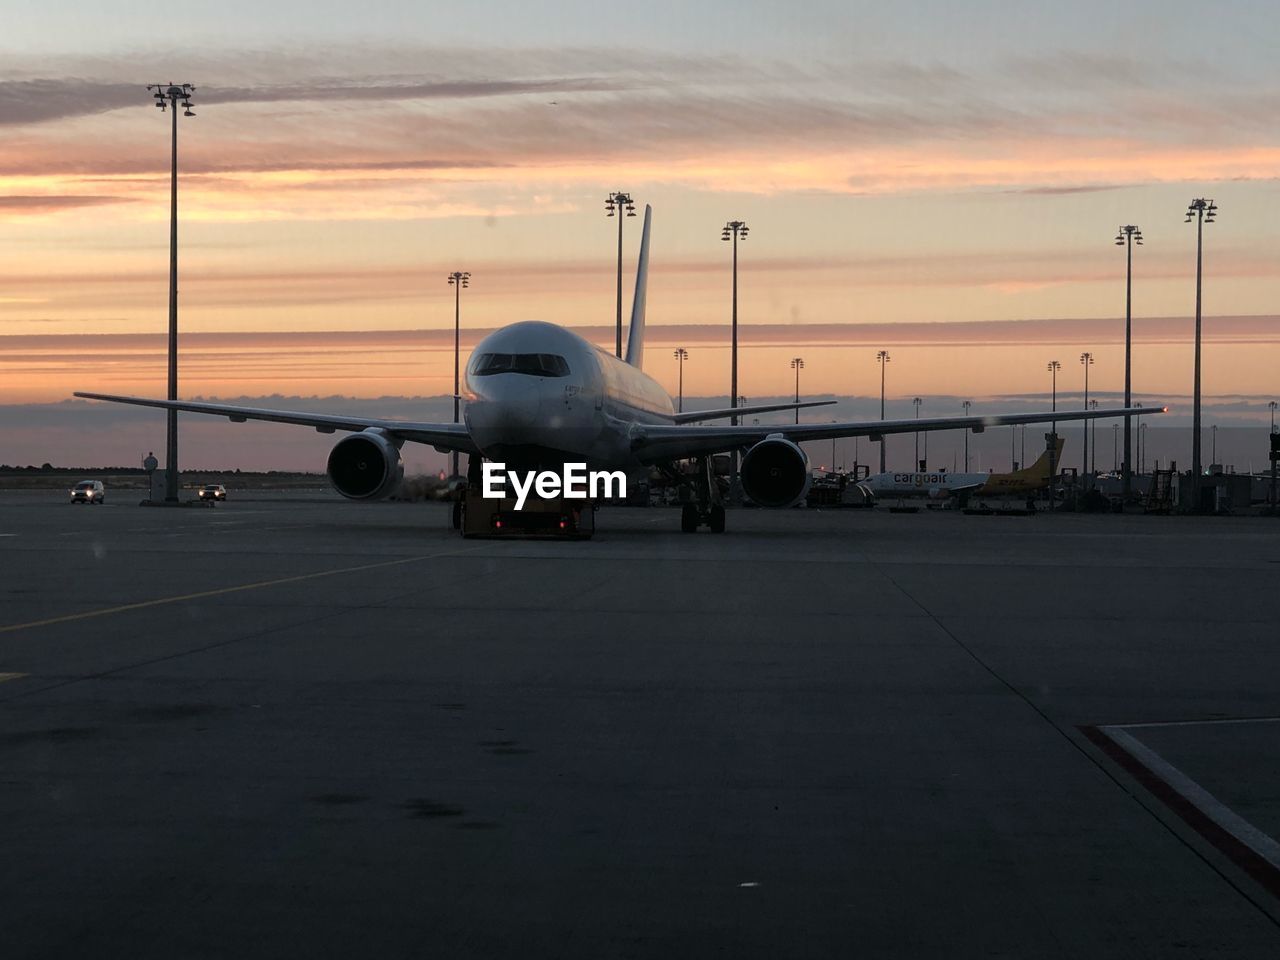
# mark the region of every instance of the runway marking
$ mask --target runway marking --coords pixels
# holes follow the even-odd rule
[[[1139,723],[1129,723],[1102,728],[1107,730],[1122,729],[1128,730],[1147,728],[1211,725],[1222,725],[1264,723],[1275,723],[1280,722],[1280,717],[1265,716],[1263,717],[1224,718],[1175,721],[1159,721]]]
[[[1280,843],[1241,817],[1180,770],[1119,726],[1080,727],[1082,733],[1189,826],[1273,896],[1280,898]]]
[[[28,675],[24,673],[11,673],[0,673],[0,683],[21,678]]]
[[[203,599],[251,590],[343,574],[386,568],[469,552],[468,550],[452,550],[433,554],[423,555],[281,578],[122,605],[90,611],[0,627],[0,634],[45,626],[88,619],[186,601]]]

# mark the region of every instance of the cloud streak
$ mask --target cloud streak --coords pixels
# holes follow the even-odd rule
[[[1123,323],[1114,318],[1060,318],[995,321],[861,323],[758,323],[741,325],[743,343],[795,345],[979,345],[1090,344],[1123,342]],[[403,349],[453,350],[453,329],[407,329],[397,330],[266,331],[184,332],[181,347],[201,356],[215,355],[234,363],[253,355],[276,356],[281,363],[302,352],[345,355],[352,351],[379,352]],[[163,333],[105,333],[97,334],[0,334],[0,356],[9,362],[16,358],[55,358],[69,362],[97,358],[134,361],[165,352],[167,341]],[[1206,342],[1280,344],[1280,315],[1205,317],[1203,323]],[[662,345],[723,345],[727,338],[724,324],[650,324],[647,328],[647,341]],[[1146,343],[1188,343],[1194,321],[1192,317],[1136,317],[1133,322],[1133,340]],[[589,340],[602,343],[612,340],[613,326],[573,326],[573,330]],[[463,329],[463,347],[470,347],[497,328]]]
[[[0,214],[29,215],[39,215],[96,206],[131,202],[136,198],[107,195],[64,195],[49,194],[45,195],[0,195]]]
[[[248,178],[286,172],[385,171],[417,176],[433,172],[519,170],[526,178],[594,179],[603,163],[625,172],[707,186],[721,181],[752,191],[803,189],[873,192],[988,186],[1047,193],[1110,189],[1127,182],[1280,176],[1280,95],[1211,74],[1192,86],[1176,66],[1068,54],[1031,60],[1015,57],[982,69],[886,62],[869,64],[750,62],[731,57],[684,58],[633,51],[469,50],[353,48],[322,56],[273,59],[265,53],[196,61],[227,85],[198,85],[198,102],[210,106],[201,121],[213,127],[234,120],[235,136],[192,137],[184,153],[187,174],[237,174]],[[9,176],[149,175],[162,171],[164,156],[135,148],[144,98],[141,86],[116,79],[139,64],[101,60],[69,64],[62,78],[0,78],[0,122],[24,132],[0,167]],[[128,123],[96,128],[92,150],[66,150],[67,137],[83,136],[78,119],[128,107],[139,108]],[[432,63],[436,73],[390,72],[413,61]],[[291,117],[264,108],[287,102],[298,105]],[[1187,148],[1209,132],[1212,149]],[[90,68],[113,79],[83,79]]]
[[[428,81],[413,79],[392,83],[337,79],[303,79],[292,83],[264,86],[197,86],[194,98],[198,105],[304,103],[379,102],[449,100],[470,100],[483,98],[616,91],[626,88],[621,81],[587,77],[555,77],[537,80],[452,80]],[[148,103],[146,85],[103,82],[80,78],[52,77],[48,78],[0,80],[0,126],[36,124],[133,108]]]

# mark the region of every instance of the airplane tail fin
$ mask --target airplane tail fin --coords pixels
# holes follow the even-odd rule
[[[642,368],[644,347],[646,299],[650,240],[651,214],[651,206],[646,204],[634,295],[625,361],[638,369]]]
[[[1051,467],[1049,450],[1047,448],[1034,463],[1024,471],[1030,478],[1048,480]],[[1056,449],[1054,456],[1054,462],[1060,465],[1062,461],[1062,453],[1065,443],[1065,438],[1058,436],[1055,441]]]

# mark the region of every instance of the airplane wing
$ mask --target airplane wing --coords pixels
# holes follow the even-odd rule
[[[1102,410],[1052,411],[999,415],[828,423],[782,424],[742,426],[660,425],[636,424],[631,437],[632,449],[641,460],[652,463],[726,451],[756,443],[770,436],[779,436],[797,442],[855,436],[866,436],[876,439],[888,434],[964,429],[980,432],[990,427],[1028,423],[1076,421],[1125,416],[1139,416],[1166,412],[1166,408],[1143,407]]]
[[[751,415],[762,413],[835,404],[835,399],[818,401],[792,402],[765,405],[745,406],[688,412],[674,414],[673,419],[676,424],[682,424],[708,420]]]
[[[431,445],[438,449],[468,453],[478,452],[464,424],[418,422],[361,418],[236,406],[215,403],[161,400],[80,392],[74,396],[81,398],[228,417],[233,422],[256,420],[310,426],[321,433],[333,433],[337,431],[360,431],[371,428],[381,428],[399,439]]]

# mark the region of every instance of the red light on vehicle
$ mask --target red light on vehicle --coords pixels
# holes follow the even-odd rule
[[[495,528],[501,528],[503,524],[500,519],[495,519],[494,524]]]
[[[566,529],[568,525],[566,520],[561,519],[559,523],[560,529]]]

